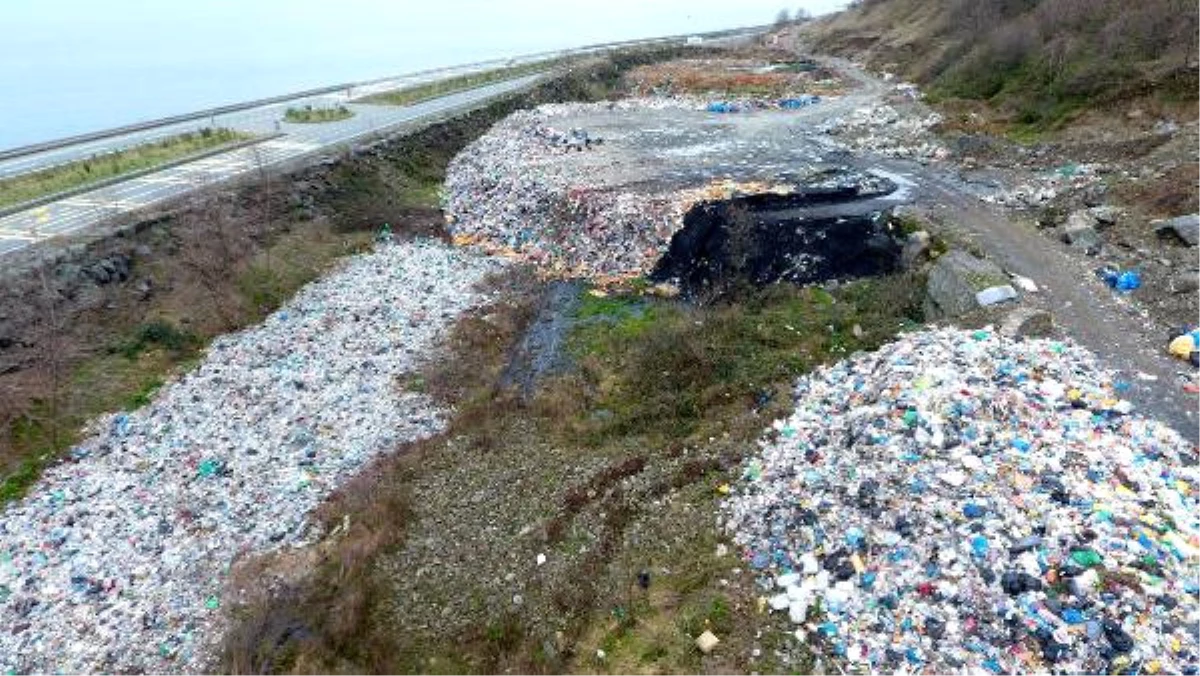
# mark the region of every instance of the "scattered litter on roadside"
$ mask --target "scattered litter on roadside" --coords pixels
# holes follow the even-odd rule
[[[1027,182],[1008,190],[1002,190],[982,195],[981,199],[985,202],[1019,208],[1044,206],[1063,194],[1082,190],[1101,183],[1104,166],[1096,164],[1070,164],[1055,170],[1041,173],[1033,177]]]
[[[1140,288],[1142,284],[1141,275],[1137,270],[1121,270],[1113,266],[1103,266],[1095,271],[1097,277],[1106,283],[1109,287],[1121,292],[1129,292]]]
[[[52,672],[211,672],[212,642],[219,638],[227,574],[234,559],[269,549],[300,544],[314,537],[307,516],[332,490],[374,458],[394,450],[400,441],[430,436],[443,426],[442,412],[427,396],[397,389],[395,378],[418,367],[438,336],[458,314],[483,300],[473,285],[503,264],[431,241],[397,243],[348,260],[338,270],[301,290],[292,301],[255,327],[215,339],[201,365],[161,389],[145,408],[97,419],[66,461],[49,468],[25,498],[9,505],[0,517],[0,624],[9,629],[0,634],[0,667],[7,673]]]
[[[708,112],[721,114],[751,112],[776,108],[783,110],[797,110],[820,102],[820,96],[807,94],[775,100],[752,98],[745,98],[730,100],[709,101],[704,108]]]
[[[1022,291],[1028,293],[1039,293],[1039,288],[1033,280],[1014,273],[1009,273],[1009,275],[1015,285]]]
[[[976,301],[980,306],[985,307],[1012,300],[1016,300],[1018,297],[1016,290],[1010,285],[991,286],[976,293]]]
[[[1188,361],[1194,366],[1200,367],[1200,328],[1192,328],[1181,332],[1171,340],[1168,346],[1168,352],[1177,358]]]
[[[739,112],[743,109],[735,103],[724,101],[714,101],[707,104],[706,111],[714,113],[735,113]]]
[[[1200,476],[1194,447],[1165,425],[1135,415],[1120,393],[1129,386],[1098,366],[1090,352],[1069,342],[1040,339],[1010,340],[991,331],[942,329],[909,334],[881,349],[817,371],[797,381],[795,413],[774,423],[724,504],[728,528],[757,577],[769,609],[787,616],[809,648],[840,662],[846,671],[962,673],[1198,673],[1195,633],[1200,610],[1195,570],[1200,561]]]
[[[782,109],[798,109],[806,106],[818,104],[821,100],[819,96],[813,95],[803,95],[795,97],[780,99],[776,104]]]
[[[931,128],[941,123],[942,117],[935,113],[923,117],[903,116],[890,105],[880,104],[856,109],[849,115],[826,121],[817,126],[817,130],[838,138],[854,149],[877,153],[890,157],[928,161],[943,160],[949,157],[949,152],[930,132]]]

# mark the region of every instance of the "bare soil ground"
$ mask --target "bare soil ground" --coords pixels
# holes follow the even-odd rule
[[[812,94],[831,94],[840,92],[839,82],[833,73],[813,62],[798,60],[795,54],[784,50],[743,50],[737,58],[682,59],[664,63],[642,66],[628,73],[626,80],[631,96],[661,95],[691,95],[720,98],[745,96],[767,98],[779,98],[807,93]]]

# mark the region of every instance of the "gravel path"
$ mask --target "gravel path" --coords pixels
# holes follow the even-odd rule
[[[964,192],[948,171],[893,160],[884,164],[917,183],[915,203],[957,234],[977,243],[1003,268],[1034,280],[1042,292],[1026,297],[1026,301],[1050,311],[1056,323],[1064,332],[1102,357],[1110,368],[1120,369],[1131,390],[1126,395],[1144,414],[1156,416],[1195,443],[1199,438],[1196,395],[1186,392],[1183,387],[1194,379],[1194,369],[1166,353],[1169,328],[1157,325],[1134,298],[1124,298],[1107,288],[1091,271],[1097,262],[1069,255],[1063,246],[1036,232],[1032,224],[1016,221],[997,207],[985,203]]]
[[[309,541],[308,513],[343,480],[399,442],[431,435],[443,426],[442,414],[427,396],[398,391],[395,377],[416,367],[455,317],[485,299],[473,286],[502,263],[434,242],[421,241],[386,246],[348,261],[341,269],[310,285],[259,326],[215,340],[202,365],[161,390],[148,407],[96,421],[93,435],[73,450],[71,459],[49,470],[25,498],[0,515],[0,666],[7,672],[92,671],[203,672],[220,631],[223,578],[236,556]]]

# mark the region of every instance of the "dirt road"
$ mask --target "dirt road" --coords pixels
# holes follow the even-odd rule
[[[1185,392],[1184,385],[1192,381],[1191,367],[1164,352],[1170,327],[1158,325],[1137,305],[1136,296],[1120,297],[1104,285],[1092,272],[1095,262],[1071,255],[1062,245],[1039,234],[1032,223],[1020,219],[998,207],[984,202],[966,190],[952,161],[930,165],[866,155],[852,161],[862,168],[880,168],[904,177],[914,184],[910,191],[913,206],[957,236],[975,244],[1007,270],[1035,280],[1041,291],[1028,295],[1023,302],[1050,311],[1061,331],[1101,356],[1110,367],[1120,372],[1129,389],[1122,394],[1144,412],[1160,419],[1194,442],[1198,440],[1197,394]],[[842,59],[826,58],[823,63],[843,73],[858,86],[854,100],[878,99],[889,87]]]

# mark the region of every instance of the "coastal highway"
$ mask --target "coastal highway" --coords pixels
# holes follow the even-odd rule
[[[315,107],[344,105],[353,99],[376,93],[414,87],[427,83],[484,71],[504,66],[493,62],[456,67],[363,83],[347,85],[336,90],[308,96],[293,96],[268,104],[235,106],[222,112],[187,115],[184,120],[173,123],[148,125],[145,129],[120,133],[104,133],[92,140],[46,144],[49,148],[28,152],[18,149],[0,152],[0,179],[49,168],[54,166],[153,142],[173,136],[206,128],[228,128],[260,135],[275,133],[274,122],[281,120],[287,108],[311,105]]]
[[[280,165],[309,154],[328,150],[375,134],[386,133],[455,110],[473,107],[489,99],[530,87],[546,74],[534,74],[455,93],[407,106],[373,105],[350,103],[348,99],[396,87],[391,82],[304,99],[298,105],[345,105],[356,114],[346,120],[316,124],[292,124],[281,121],[285,107],[297,105],[295,100],[239,112],[235,129],[266,134],[279,134],[268,140],[154,172],[0,218],[0,257],[49,238],[70,234],[109,219],[183,195],[195,189]],[[43,163],[63,162],[101,152],[105,143],[128,143],[125,136],[115,139],[102,139],[89,143],[52,150],[53,160],[42,159]],[[207,125],[190,122],[181,127],[174,125],[138,133],[139,143]]]

